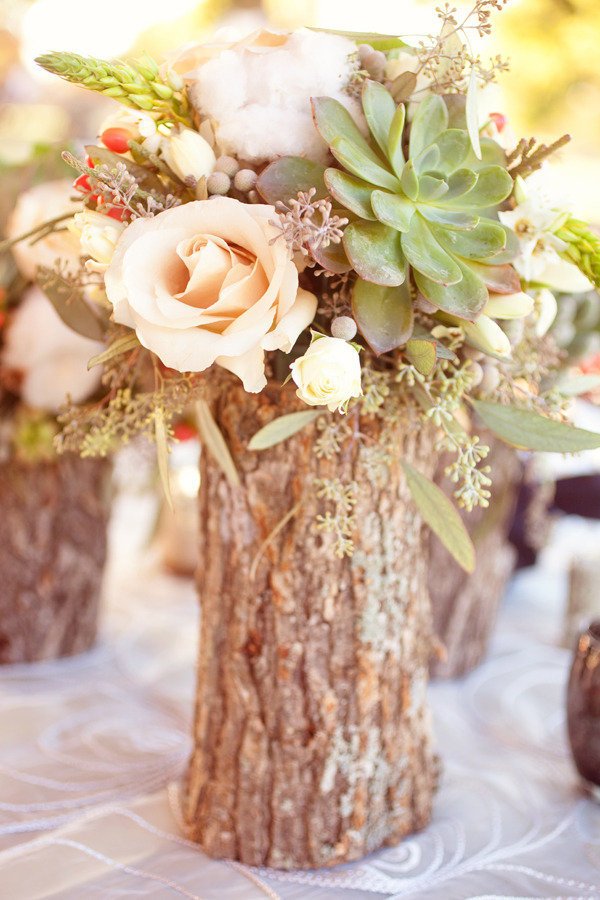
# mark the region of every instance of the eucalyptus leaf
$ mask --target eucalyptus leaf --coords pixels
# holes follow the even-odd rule
[[[488,401],[472,400],[473,407],[485,425],[495,434],[507,443],[520,448],[538,451],[567,453],[600,448],[600,434],[577,428],[573,426],[547,418],[534,411],[498,404]]]
[[[405,354],[411,364],[423,375],[428,376],[432,373],[435,366],[437,357],[436,348],[436,341],[413,337],[407,342]]]
[[[49,299],[60,318],[69,328],[82,336],[95,341],[103,341],[107,325],[107,316],[103,316],[100,307],[96,312],[86,300],[81,287],[55,270],[40,267],[36,273],[36,279],[40,287]]]
[[[115,340],[106,350],[90,359],[87,366],[88,370],[98,365],[102,365],[112,359],[130,350],[132,350],[141,346],[135,333],[131,332]]]
[[[475,551],[472,541],[456,508],[440,488],[403,459],[402,465],[411,495],[424,521],[437,536],[459,565],[468,573],[473,572],[475,565]]]
[[[407,284],[400,287],[386,287],[359,279],[353,288],[352,307],[354,317],[360,331],[375,354],[380,355],[404,344],[412,334],[414,318],[413,305]]]
[[[212,415],[208,404],[204,399],[196,402],[196,418],[200,439],[206,449],[220,468],[231,487],[240,487],[240,478],[229,448],[222,433]]]
[[[308,409],[284,415],[273,420],[254,434],[248,445],[248,449],[255,451],[264,450],[274,446],[286,440],[315,420],[318,416],[322,414],[322,410],[316,409]]]

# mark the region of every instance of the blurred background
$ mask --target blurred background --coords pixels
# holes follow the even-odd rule
[[[224,28],[241,35],[266,22],[281,29],[309,25],[410,35],[416,44],[419,36],[437,30],[433,0],[405,0],[401,3],[379,0],[263,0],[263,4],[246,0],[108,0],[89,6],[84,0],[0,0],[0,218],[4,217],[16,193],[29,182],[60,173],[59,148],[94,136],[98,124],[112,103],[43,73],[32,62],[39,53],[62,49],[101,57],[132,56],[144,50],[158,57],[175,46],[191,40],[201,40]],[[553,169],[556,181],[569,184],[569,199],[575,211],[596,223],[600,222],[600,54],[600,18],[597,0],[509,0],[505,10],[494,18],[494,33],[481,49],[487,55],[499,53],[510,58],[511,69],[493,95],[493,105],[507,114],[514,133],[549,140],[569,130],[574,140]],[[473,5],[458,3],[459,10]]]

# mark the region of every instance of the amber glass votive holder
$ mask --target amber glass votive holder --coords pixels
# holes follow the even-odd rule
[[[600,802],[600,618],[592,622],[579,636],[569,679],[567,695],[567,716],[568,734],[575,765],[583,781],[584,787]]]

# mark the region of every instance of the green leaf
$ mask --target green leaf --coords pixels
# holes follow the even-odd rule
[[[330,149],[335,158],[350,172],[358,177],[372,184],[395,192],[400,189],[400,184],[394,175],[384,168],[382,161],[372,158],[361,150],[357,145],[342,137],[333,140]]]
[[[433,223],[451,227],[456,229],[469,230],[477,226],[480,219],[477,215],[461,211],[441,208],[433,205],[425,204],[419,204],[419,211],[424,218]]]
[[[479,130],[479,118],[477,88],[477,78],[474,66],[472,66],[470,73],[467,91],[465,111],[467,128],[473,151],[477,159],[482,159]]]
[[[90,359],[87,366],[88,370],[98,365],[101,365],[110,360],[130,350],[137,348],[141,346],[135,333],[131,332],[115,340],[106,350]]]
[[[248,445],[248,449],[255,451],[264,450],[274,446],[288,439],[316,419],[324,411],[317,409],[308,409],[284,415],[273,420],[254,434]]]
[[[84,298],[81,288],[58,272],[41,266],[36,273],[36,279],[41,289],[46,295],[61,319],[69,328],[82,336],[97,341],[102,341],[105,336],[107,322],[103,320],[100,307],[96,313]]]
[[[409,145],[411,158],[415,158],[426,148],[448,127],[448,110],[442,98],[436,94],[430,94],[419,104],[413,120]]]
[[[440,162],[440,151],[437,144],[431,144],[417,157],[413,159],[415,170],[418,174],[428,171],[437,169]]]
[[[314,199],[323,199],[328,195],[324,180],[325,167],[321,165],[299,157],[284,157],[276,160],[267,166],[259,176],[256,187],[267,203],[274,204],[279,201],[286,203],[291,199],[295,199],[300,191],[306,192],[311,188],[315,188],[317,192]]]
[[[375,165],[381,165],[381,161],[361,132],[347,109],[338,101],[329,97],[312,98],[311,103],[315,125],[324,141],[331,147],[335,141],[342,139],[352,145],[358,153]]]
[[[519,275],[513,267],[507,264],[497,265],[496,258],[492,258],[489,265],[478,261],[469,261],[468,266],[471,271],[480,278],[489,290],[495,293],[508,294],[518,293],[521,289],[521,283]]]
[[[500,166],[494,165],[482,168],[478,173],[477,182],[470,191],[460,196],[456,196],[447,202],[454,207],[469,210],[484,209],[497,206],[510,195],[513,187],[513,180],[508,172]]]
[[[430,173],[427,173],[420,176],[419,181],[419,188],[418,203],[429,203],[438,200],[444,196],[448,190],[448,186],[446,182],[442,177],[438,177]]]
[[[472,400],[473,407],[485,425],[495,434],[506,442],[516,447],[537,451],[569,453],[600,447],[600,434],[577,428],[570,425],[552,420],[532,411],[498,404],[488,401]]]
[[[411,495],[423,519],[462,568],[469,573],[473,572],[475,565],[475,551],[472,541],[456,508],[442,490],[403,459],[402,465]]]
[[[455,172],[463,164],[469,153],[469,141],[467,133],[463,130],[459,129],[447,129],[440,134],[436,139],[435,144],[438,148],[440,152],[440,162],[438,166],[441,172],[447,175]]]
[[[368,32],[357,32],[319,28],[308,26],[309,30],[345,37],[357,44],[368,44],[375,49],[385,52],[391,50],[408,46],[402,38],[397,36]]]
[[[450,286],[444,286],[431,280],[419,272],[415,272],[415,278],[418,288],[428,300],[440,309],[469,320],[475,319],[485,305],[488,299],[488,292],[483,282],[460,260],[456,260],[462,274],[462,281]]]
[[[419,184],[418,177],[414,167],[413,161],[409,160],[403,167],[400,182],[402,190],[410,200],[414,201],[418,198]]]
[[[332,197],[340,203],[347,209],[366,220],[375,220],[371,203],[371,195],[373,191],[373,186],[364,181],[336,168],[328,168],[325,173],[325,183]]]
[[[352,269],[352,265],[348,259],[342,243],[331,243],[326,247],[311,248],[311,254],[317,263],[324,269],[335,274],[344,274],[348,272]]]
[[[353,314],[359,329],[373,351],[377,355],[388,352],[405,343],[412,335],[414,314],[412,302],[407,284],[401,287],[384,287],[359,279],[354,286],[352,301]]]
[[[162,409],[156,408],[154,411],[154,426],[158,468],[161,482],[166,500],[171,510],[173,511],[173,505],[170,487],[169,468],[169,461],[168,463],[169,452],[168,433]]]
[[[449,190],[445,196],[444,201],[461,197],[469,191],[475,186],[478,177],[476,173],[470,169],[463,168],[453,172],[448,178],[448,182]]]
[[[405,232],[409,229],[411,220],[415,211],[414,204],[409,200],[401,195],[388,193],[379,190],[372,192],[371,201],[372,208],[378,220],[384,224],[401,232]]]
[[[200,439],[206,449],[220,468],[231,487],[240,487],[240,478],[228,446],[223,435],[213,417],[206,401],[200,399],[196,404],[196,418]]]
[[[407,342],[405,354],[411,364],[423,375],[428,376],[432,373],[435,366],[437,357],[436,346],[436,341],[413,337]]]
[[[489,220],[482,219],[472,230],[467,231],[441,227],[431,224],[432,232],[441,245],[450,251],[464,258],[476,260],[492,257],[505,247],[506,236],[502,226]]]
[[[383,85],[378,82],[367,80],[364,84],[362,94],[362,105],[370,131],[382,151],[387,155],[389,133],[396,110],[396,105],[391,95]]]
[[[402,174],[403,167],[405,163],[402,143],[405,118],[405,108],[403,104],[399,104],[397,108],[391,124],[388,138],[387,153],[388,158],[396,175],[400,178]]]
[[[344,248],[353,267],[361,278],[379,285],[388,286],[399,286],[404,282],[406,275],[406,264],[402,250],[400,233],[378,222],[357,222],[349,225],[345,230],[343,241]]]
[[[418,214],[412,218],[408,232],[402,235],[402,248],[408,261],[416,271],[441,284],[448,285],[455,284],[461,281],[462,275],[459,265],[437,242],[428,226]]]

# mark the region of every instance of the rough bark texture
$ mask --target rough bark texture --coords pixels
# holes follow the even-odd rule
[[[39,661],[75,654],[91,647],[96,639],[102,574],[106,555],[107,525],[109,506],[109,463],[101,460],[82,460],[74,456],[66,456],[55,462],[29,464],[11,461],[0,464],[0,575],[3,583],[0,592],[0,664]]]
[[[365,439],[349,441],[335,460],[317,460],[314,453],[316,430],[313,425],[269,451],[247,452],[247,441],[263,424],[299,407],[292,390],[271,387],[254,397],[236,386],[217,402],[213,413],[232,451],[243,483],[234,489],[204,454],[200,498],[200,557],[201,642],[193,752],[186,787],[187,834],[212,856],[281,868],[325,866],[356,859],[427,825],[436,779],[426,692],[432,636],[426,578],[427,542],[398,465],[391,466],[378,480],[368,477],[367,452],[380,427],[376,419],[361,419],[360,430]],[[314,477],[338,477],[357,486],[355,554],[339,560],[333,553],[331,537],[315,530],[315,517],[327,507],[315,497]],[[427,475],[432,469],[432,437],[427,430],[407,422],[397,433],[397,450]],[[263,542],[298,502],[303,504],[265,547]],[[250,574],[261,547],[263,551],[253,579]]]
[[[472,575],[466,574],[449,556],[437,539],[431,535],[429,585],[435,634],[443,646],[440,657],[432,663],[432,677],[451,678],[463,675],[475,668],[484,658],[496,620],[498,608],[509,578],[514,568],[516,552],[507,539],[517,498],[521,468],[516,451],[486,434],[485,440],[491,446],[490,461],[493,481],[490,505],[487,509],[479,508],[462,516],[476,548],[476,568]],[[444,475],[444,464],[439,467],[437,481],[451,497],[453,486]]]

